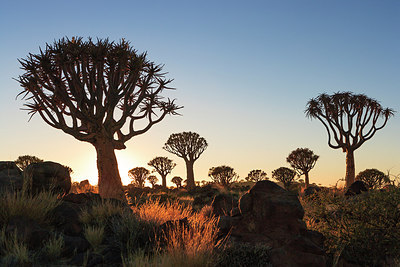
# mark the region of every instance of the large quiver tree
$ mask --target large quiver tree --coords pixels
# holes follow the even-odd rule
[[[166,179],[167,175],[171,173],[172,170],[176,165],[172,160],[166,157],[155,157],[155,158],[151,160],[148,164],[148,165],[153,167],[157,173],[161,176],[162,180],[162,184],[163,188],[166,188]]]
[[[169,138],[165,144],[163,148],[167,151],[172,153],[184,159],[186,164],[187,174],[187,186],[190,190],[195,187],[194,172],[193,168],[195,160],[197,160],[207,147],[208,145],[205,139],[198,134],[193,132],[183,132],[181,133],[171,134]]]
[[[46,123],[55,128],[59,129],[81,141],[89,142],[95,147],[97,154],[97,163],[99,178],[98,182],[100,195],[104,198],[123,198],[123,190],[114,149],[125,149],[125,142],[137,135],[144,133],[161,120],[168,114],[175,114],[179,107],[175,105],[173,100],[163,98],[161,94],[168,86],[171,80],[165,78],[162,67],[151,62],[146,59],[146,53],[139,54],[123,39],[118,43],[100,39],[84,41],[80,38],[64,38],[51,44],[47,44],[45,50],[41,49],[39,54],[31,54],[25,59],[19,60],[25,73],[18,78],[19,83],[24,89],[20,94],[28,101],[25,105],[31,115],[38,113]]]
[[[311,169],[315,166],[317,160],[318,160],[319,156],[314,154],[313,151],[307,148],[296,148],[298,149],[292,151],[288,156],[286,159],[287,161],[291,166],[298,174],[300,176],[304,174],[305,176],[305,187],[308,188],[309,186],[309,173]]]
[[[327,131],[328,135],[328,145],[335,150],[341,148],[346,155],[346,171],[345,178],[347,187],[353,183],[355,178],[355,174],[354,151],[360,147],[365,142],[373,137],[376,132],[384,127],[389,119],[395,113],[391,108],[384,108],[375,100],[370,98],[363,94],[354,94],[350,92],[339,92],[332,95],[322,94],[314,98],[309,101],[305,112],[307,117],[319,119],[318,120],[323,124]]]

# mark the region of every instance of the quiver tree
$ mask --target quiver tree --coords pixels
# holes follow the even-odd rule
[[[238,179],[238,175],[234,172],[234,169],[228,166],[222,165],[224,166],[213,167],[209,169],[209,171],[208,175],[212,180],[212,181],[221,185],[225,187],[227,187]]]
[[[176,155],[184,159],[186,164],[187,174],[187,186],[190,190],[195,187],[194,174],[194,168],[193,170],[194,162],[197,160],[207,147],[208,145],[205,139],[198,134],[193,132],[183,132],[181,133],[171,134],[164,146],[163,149]]]
[[[361,94],[354,94],[350,92],[339,92],[332,95],[322,94],[314,98],[309,101],[305,112],[307,117],[317,119],[323,124],[327,131],[328,135],[328,145],[335,150],[341,148],[346,155],[346,173],[345,177],[346,183],[347,188],[354,182],[355,172],[354,151],[360,147],[365,142],[373,137],[376,132],[384,127],[389,119],[395,112],[389,108],[383,108],[376,100],[369,98],[365,95]]]
[[[36,163],[43,162],[43,160],[35,156],[27,155],[22,155],[24,156],[20,156],[14,161],[17,166],[22,170],[25,170],[26,167],[32,163]]]
[[[143,188],[145,184],[146,179],[147,180],[150,173],[150,171],[143,167],[137,167],[128,171],[128,174],[132,181],[132,184],[139,188]]]
[[[123,39],[118,42],[111,42],[107,39],[98,39],[94,42],[89,38],[86,42],[80,38],[64,38],[51,44],[46,44],[46,48],[37,54],[29,54],[27,58],[19,60],[25,73],[17,79],[20,84],[24,89],[21,93],[26,101],[25,106],[31,116],[39,114],[46,123],[55,128],[59,129],[81,141],[90,142],[95,148],[97,153],[98,181],[100,195],[104,198],[123,198],[123,190],[114,149],[125,149],[125,143],[134,136],[142,134],[149,130],[153,125],[161,121],[168,114],[176,114],[176,110],[180,108],[174,104],[174,100],[166,99],[160,95],[164,90],[169,89],[170,80],[166,79],[161,66],[147,60],[146,53],[139,54]]]
[[[376,169],[366,169],[358,174],[355,179],[358,180],[363,181],[368,189],[376,189],[381,187],[382,185],[391,183],[390,182],[390,180],[389,176],[382,172]]]
[[[157,173],[161,176],[162,180],[162,185],[165,189],[166,187],[166,179],[167,175],[171,173],[172,170],[176,165],[172,160],[166,157],[155,157],[155,158],[151,160],[148,164],[148,165],[153,167]]]
[[[273,178],[278,181],[281,182],[286,190],[289,190],[291,185],[294,181],[295,179],[296,173],[294,170],[284,167],[280,167],[272,172],[272,178]]]
[[[175,184],[177,187],[178,188],[182,186],[182,182],[183,180],[182,178],[178,176],[174,176],[171,180],[171,182]]]
[[[286,159],[287,161],[291,166],[298,174],[300,176],[304,174],[305,176],[305,185],[307,189],[309,185],[309,171],[315,166],[317,159],[318,161],[319,156],[314,154],[313,151],[307,148],[296,148],[298,149],[292,151]]]
[[[259,181],[266,180],[268,179],[267,175],[264,171],[260,170],[251,170],[245,179],[247,181],[257,182]]]
[[[158,178],[154,175],[151,175],[147,177],[147,179],[152,186],[152,188],[155,188],[156,183],[158,182]]]

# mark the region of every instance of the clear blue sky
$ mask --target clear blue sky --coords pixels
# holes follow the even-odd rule
[[[139,166],[147,167],[147,162],[156,156],[169,156],[178,164],[172,175],[185,176],[184,161],[161,149],[170,134],[183,131],[195,131],[208,140],[209,147],[195,164],[195,180],[206,180],[209,167],[225,164],[232,166],[243,179],[251,169],[264,169],[270,176],[273,169],[287,165],[285,156],[298,147],[308,147],[321,156],[310,176],[311,182],[333,184],[345,174],[345,156],[341,151],[328,148],[326,131],[318,121],[310,121],[303,115],[307,100],[323,92],[330,93],[346,90],[365,94],[380,101],[382,105],[400,111],[400,1],[309,1],[6,1],[2,2],[0,8],[0,87],[0,160],[14,160],[20,155],[29,154],[68,165],[76,171],[73,178],[77,180],[90,178],[91,182],[96,182],[96,161],[94,148],[45,124],[38,116],[28,122],[28,115],[21,109],[23,101],[14,99],[20,90],[18,83],[11,79],[21,74],[17,59],[26,57],[29,52],[35,53],[48,42],[67,36],[97,37],[115,40],[124,38],[140,51],[147,51],[150,60],[164,64],[169,77],[175,79],[173,85],[178,89],[170,94],[184,107],[181,117],[169,117],[145,134],[129,141],[126,150],[117,152],[122,177],[126,182],[127,170]],[[393,174],[400,173],[400,143],[398,138],[400,119],[398,114],[377,135],[356,151],[356,172],[369,168],[390,169]]]

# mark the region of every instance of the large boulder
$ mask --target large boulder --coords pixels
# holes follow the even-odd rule
[[[23,173],[23,178],[27,185],[29,190],[34,193],[44,190],[52,190],[59,193],[63,194],[67,194],[70,190],[71,186],[71,179],[68,168],[58,163],[47,161],[45,162],[33,163],[26,167]]]
[[[357,181],[356,181],[350,185],[345,194],[345,196],[351,196],[361,194],[363,192],[367,192],[368,190],[364,182],[359,180]]]
[[[233,217],[235,220],[231,228],[231,240],[235,242],[240,242],[250,244],[261,244],[271,247],[271,261],[274,266],[316,266],[321,267],[326,266],[326,260],[323,248],[323,236],[319,233],[307,230],[303,220],[304,211],[296,195],[285,190],[276,184],[270,181],[259,181],[245,194],[239,199],[239,208],[241,215]]]
[[[23,189],[22,188],[23,180],[22,176],[22,172],[15,163],[16,162],[10,161],[0,161],[0,191],[17,190]]]
[[[236,206],[237,208],[237,200],[234,199],[232,195],[219,194],[214,197],[214,198],[211,205],[212,207],[212,213],[217,216],[231,215],[231,210]]]

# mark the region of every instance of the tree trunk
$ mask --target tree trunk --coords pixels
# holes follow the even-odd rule
[[[195,188],[194,173],[193,167],[194,163],[195,162],[190,161],[186,161],[187,177],[187,187],[188,189],[192,189]]]
[[[305,188],[308,188],[309,186],[309,173],[307,172],[303,173],[305,174]]]
[[[99,193],[102,198],[107,198],[124,199],[122,184],[118,168],[118,165],[113,146],[111,142],[107,140],[102,139],[97,141],[94,145],[96,149],[97,154],[97,158],[98,178],[99,176],[98,183]]]
[[[162,181],[162,187],[165,188],[166,188],[166,175],[161,175]]]
[[[355,168],[354,155],[354,151],[350,150],[347,150],[346,153],[346,175],[345,177],[346,185],[347,189],[353,182],[354,184],[355,176]]]

